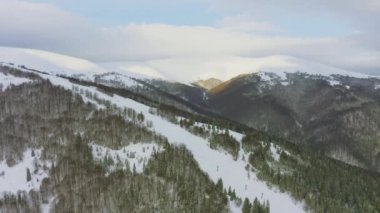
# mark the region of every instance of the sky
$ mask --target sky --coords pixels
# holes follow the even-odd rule
[[[149,70],[160,73],[170,79],[186,81],[215,77],[225,80],[242,73],[277,70],[297,70],[338,69],[380,76],[380,1],[376,0],[239,0],[138,0],[22,0],[0,0],[0,46],[39,49],[86,59],[101,64],[112,65],[114,69],[134,71]]]

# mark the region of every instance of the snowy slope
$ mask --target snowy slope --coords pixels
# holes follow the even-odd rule
[[[125,88],[141,86],[141,83],[135,80],[133,80],[137,78],[134,77],[122,74],[113,72],[109,73],[108,73],[96,76],[96,82],[99,83],[110,86],[116,87],[120,87]],[[141,77],[137,79],[144,79],[143,78],[142,76],[138,76]]]
[[[0,91],[4,90],[11,85],[19,85],[28,82],[30,82],[30,79],[18,77],[11,75],[5,75],[4,73],[0,72]]]
[[[45,162],[41,160],[41,150],[34,150],[34,157],[32,154],[32,150],[28,150],[23,153],[23,160],[14,166],[10,167],[4,161],[0,162],[0,195],[5,192],[16,193],[20,190],[28,191],[32,189],[39,190],[43,179],[48,176],[48,171],[43,171],[42,166],[43,164],[47,168],[51,168],[51,162]],[[27,182],[27,169],[29,169],[31,176],[31,180]]]
[[[245,168],[248,163],[241,158],[245,154],[245,159],[249,159],[247,155],[241,151],[238,160],[234,161],[232,156],[227,154],[210,148],[207,140],[194,135],[177,125],[173,124],[157,115],[149,114],[149,107],[133,100],[115,95],[111,97],[98,91],[93,87],[88,87],[77,85],[81,89],[87,90],[98,94],[98,97],[110,101],[120,107],[126,107],[131,108],[139,112],[143,112],[146,119],[153,122],[153,129],[157,132],[167,137],[170,143],[175,144],[184,144],[192,153],[199,164],[200,168],[209,175],[211,179],[215,182],[220,178],[222,179],[226,190],[229,186],[236,191],[237,196],[243,198],[248,197],[251,201],[256,197],[262,201],[269,200],[271,207],[271,212],[304,212],[302,203],[297,203],[286,193],[282,193],[274,187],[268,187],[265,182],[260,181],[253,172],[248,172]],[[49,79],[53,84],[63,86],[67,89],[71,89],[73,84],[67,80],[58,77],[47,75],[41,75]],[[233,133],[234,137],[240,140],[242,136],[237,133]],[[239,212],[236,208],[232,208]]]
[[[5,47],[0,47],[0,65],[18,68],[22,68],[23,67],[48,73],[54,75],[62,75],[90,81],[93,81],[97,75],[98,79],[113,81],[116,83],[127,87],[139,85],[133,78],[140,79],[164,79],[166,78],[159,73],[139,66],[131,65],[127,65],[124,63],[104,63],[98,64],[87,60],[40,50]],[[14,83],[18,82],[14,79]]]
[[[45,51],[30,49],[13,48],[5,47],[0,47],[0,62],[11,63],[18,65],[23,65],[28,68],[50,73],[70,76],[81,75],[85,75],[90,77],[95,74],[100,74],[108,71],[91,62],[86,60],[58,54]]]
[[[375,76],[359,73],[349,71],[329,66],[322,64],[287,56],[278,56],[287,62],[289,66],[282,69],[275,68],[273,69],[266,69],[262,71],[255,73],[260,76],[263,81],[268,83],[269,85],[273,85],[279,82],[285,86],[289,84],[289,79],[287,78],[287,74],[295,74],[293,73],[305,74],[305,77],[316,79],[322,79],[327,81],[331,86],[342,85],[341,77],[350,77],[362,79],[376,78],[380,78],[379,76]]]
[[[298,72],[313,75],[327,76],[336,75],[348,76],[358,78],[366,78],[377,77],[369,75],[350,71],[330,66],[294,57],[279,55],[281,56],[276,56],[281,58],[288,63],[287,67],[280,68],[264,69],[258,72],[260,74],[269,73],[273,73],[282,78],[286,78],[286,73],[294,73]]]
[[[133,78],[142,79],[147,79],[145,78],[152,79],[150,78],[156,79],[169,80],[168,78],[161,73],[158,72],[158,71],[147,66],[143,66],[136,64],[132,62],[108,62],[106,63],[98,63],[99,66],[104,68],[105,69],[110,71],[119,73]]]

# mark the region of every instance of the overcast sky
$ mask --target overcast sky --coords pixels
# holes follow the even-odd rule
[[[226,79],[241,73],[275,69],[304,69],[319,69],[323,66],[368,74],[380,75],[380,0],[214,0],[102,0],[0,0],[0,46],[7,46],[40,49],[78,57],[100,63],[111,62],[119,62],[129,68],[137,67],[154,70],[176,79],[218,77]]]

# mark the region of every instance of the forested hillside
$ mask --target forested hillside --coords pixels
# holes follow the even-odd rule
[[[239,76],[211,90],[209,100],[212,109],[230,119],[288,140],[341,161],[374,171],[380,171],[380,115],[380,91],[378,87],[380,79],[366,77],[335,74],[329,75],[321,75],[298,72],[292,73],[267,73],[263,72]]]
[[[201,171],[189,152],[183,147],[171,146],[164,137],[153,132],[146,127],[143,117],[132,109],[121,109],[100,100],[85,103],[82,98],[35,75],[16,72],[2,68],[4,74],[30,78],[34,81],[17,86],[10,86],[0,93],[0,139],[0,158],[6,163],[0,167],[0,185],[9,178],[15,168],[30,163],[24,161],[31,159],[30,166],[16,175],[22,176],[24,181],[14,184],[10,192],[1,190],[0,211],[5,212],[82,212],[152,212],[156,211],[169,212],[227,212],[227,195],[218,187]],[[135,164],[123,167],[128,161],[120,162],[117,157],[104,156],[100,161],[95,159],[91,151],[95,143],[103,148],[117,149],[130,146],[132,144],[139,144],[142,148],[139,152],[145,152],[145,144],[153,143],[162,148],[160,152],[152,149],[152,159],[144,159],[144,172],[137,173]],[[108,168],[118,164],[123,164],[110,173]],[[139,153],[129,153],[132,160]],[[163,172],[162,168],[172,168],[167,172]]]

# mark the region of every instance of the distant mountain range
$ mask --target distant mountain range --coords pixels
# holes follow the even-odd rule
[[[222,84],[210,91],[208,100],[210,108],[214,111],[233,120],[240,122],[255,128],[267,131],[294,142],[311,148],[348,163],[380,172],[380,78],[361,78],[338,74],[327,76],[307,74],[308,73],[288,73],[282,77],[275,73],[264,73],[243,75]]]
[[[1,48],[0,55],[3,61],[10,61],[48,72],[96,82],[106,85],[129,89],[141,95],[146,96],[159,102],[163,100],[170,105],[194,113],[218,115],[255,128],[266,131],[289,140],[348,163],[372,170],[380,171],[380,102],[380,81],[377,77],[320,66],[320,70],[303,72],[295,70],[291,71],[285,71],[261,72],[249,74],[243,74],[224,82],[215,78],[200,80],[191,84],[178,82],[161,78],[159,74],[147,75],[130,72],[124,69],[119,72],[113,72],[94,63],[84,60],[37,50],[6,48]]]
[[[155,73],[137,73],[126,70],[110,70],[89,61],[37,50],[0,48],[0,162],[0,212],[188,212],[269,212],[375,212],[379,210],[380,184],[379,168],[380,156],[380,78],[338,70],[307,72],[262,72],[240,75],[227,81],[211,79],[191,83],[168,80]]]

